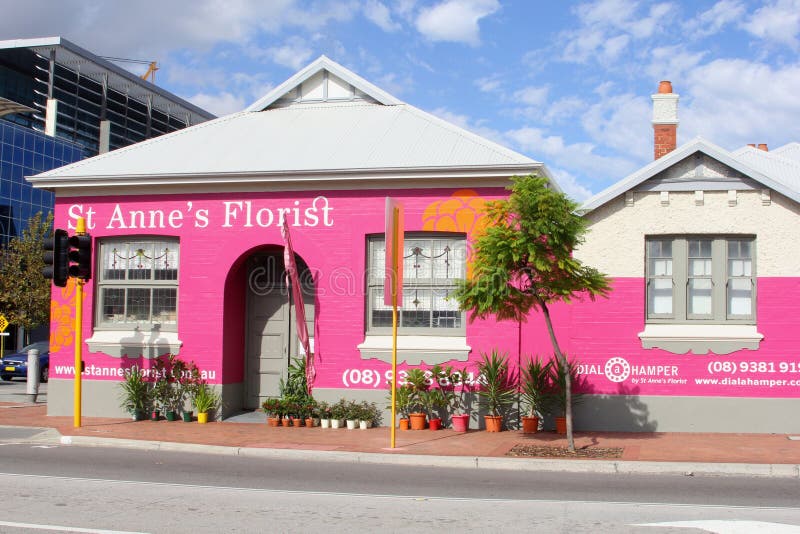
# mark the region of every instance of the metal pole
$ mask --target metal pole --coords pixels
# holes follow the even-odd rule
[[[393,211],[392,244],[393,248],[392,252],[393,264],[391,267],[394,271],[394,275],[392,279],[392,412],[391,416],[392,420],[391,433],[391,448],[395,448],[396,444],[396,428],[397,424],[396,417],[396,396],[397,374],[397,318],[397,285],[403,281],[398,279],[398,237],[399,215],[399,209],[395,208]]]
[[[38,395],[39,387],[39,377],[40,373],[39,358],[39,349],[30,349],[27,353],[27,361],[28,363],[27,372],[26,393],[28,398],[28,402],[35,403]]]
[[[82,386],[82,356],[81,352],[82,346],[82,308],[84,280],[79,278],[75,278],[76,286],[76,300],[75,313],[74,336],[75,340],[74,353],[74,428],[81,428]],[[76,224],[76,235],[86,235],[85,221],[84,217],[78,217]]]

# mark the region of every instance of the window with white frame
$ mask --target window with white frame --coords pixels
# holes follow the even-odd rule
[[[459,281],[466,278],[466,238],[464,234],[442,234],[408,233],[404,237],[403,270],[403,296],[402,305],[398,311],[398,329],[401,334],[414,335],[434,334],[439,335],[464,335],[464,314],[458,309],[458,304],[451,296]],[[392,324],[392,308],[384,304],[385,248],[384,235],[368,238],[367,331],[376,334],[391,332]]]
[[[101,240],[100,247],[98,277],[98,312],[97,327],[117,328],[144,327],[148,329],[156,325],[163,330],[177,330],[177,304],[179,257],[179,245],[177,239],[152,239],[142,238],[134,240]]]
[[[755,238],[748,236],[650,236],[646,241],[647,323],[725,324],[730,323],[755,324],[756,277],[755,264]]]

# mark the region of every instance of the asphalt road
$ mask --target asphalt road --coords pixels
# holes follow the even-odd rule
[[[433,468],[254,458],[160,451],[30,444],[36,429],[4,428],[0,430],[0,482],[4,508],[0,521],[0,532],[34,532],[42,528],[156,532],[350,532],[358,528],[372,532],[400,532],[424,529],[476,532],[695,532],[800,533],[800,480],[768,478],[610,475],[547,473]]]

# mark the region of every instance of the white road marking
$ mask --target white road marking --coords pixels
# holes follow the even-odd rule
[[[695,521],[684,521],[652,523],[635,525],[636,526],[690,528],[699,529],[716,534],[800,534],[800,526],[777,523],[754,521],[720,520],[697,520]]]
[[[50,525],[14,522],[0,521],[0,526],[6,526],[18,528],[23,528],[39,530],[47,530],[64,532],[88,533],[93,534],[144,534],[140,532],[124,531],[94,529],[54,525]]]

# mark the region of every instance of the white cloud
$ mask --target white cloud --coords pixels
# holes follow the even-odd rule
[[[800,33],[800,0],[778,0],[757,10],[742,26],[750,33],[765,40],[786,44],[797,50],[799,44],[798,37]]]
[[[447,0],[432,7],[422,9],[417,17],[416,24],[417,30],[427,38],[433,41],[443,41],[463,43],[475,46],[480,45],[480,36],[479,21],[499,10],[501,6],[497,0]]]
[[[289,37],[282,46],[268,48],[264,52],[266,56],[276,64],[287,67],[294,70],[298,70],[306,65],[313,55],[313,50],[308,46],[307,41],[299,37]]]
[[[546,104],[549,91],[549,87],[543,86],[539,87],[529,86],[514,92],[514,98],[519,102],[528,106],[534,106],[541,107]]]
[[[543,161],[552,169],[562,169],[562,172],[579,174],[587,177],[590,184],[574,183],[571,194],[577,197],[581,194],[574,192],[578,187],[590,191],[601,188],[606,184],[616,182],[631,173],[641,164],[635,160],[617,156],[607,156],[597,153],[595,144],[586,142],[567,144],[561,136],[548,135],[540,128],[525,127],[504,132],[505,137],[518,147],[536,159]],[[567,184],[561,184],[566,189]]]
[[[548,169],[562,191],[574,200],[580,202],[586,200],[592,196],[593,192],[579,183],[577,177],[565,169],[561,168],[552,168],[548,165]]]
[[[605,64],[609,64],[619,59],[626,50],[630,49],[633,42],[649,39],[669,26],[676,11],[676,5],[667,2],[650,5],[646,15],[637,15],[640,3],[634,0],[599,0],[578,5],[574,11],[580,22],[580,26],[576,29],[562,32],[559,37],[563,42],[561,57],[567,62],[585,63],[593,59]]]
[[[392,20],[391,13],[389,9],[382,3],[376,0],[367,0],[364,6],[364,13],[365,17],[386,32],[393,32],[398,30],[401,28],[400,24]]]
[[[594,142],[606,147],[612,148],[629,157],[641,162],[652,155],[653,145],[653,136],[651,123],[652,107],[649,98],[630,94],[606,94],[584,112],[582,118],[582,126]]]
[[[660,80],[673,80],[679,83],[690,71],[698,66],[703,58],[707,55],[707,51],[695,52],[690,52],[682,45],[675,45],[673,46],[659,47],[651,50],[651,63],[645,70],[653,79]]]
[[[242,96],[233,94],[226,92],[215,94],[199,93],[186,99],[204,109],[218,116],[222,116],[243,110],[250,102],[245,100]]]
[[[784,66],[775,66],[739,59],[720,59],[699,67],[690,73],[685,82],[689,100],[679,111],[680,124],[678,132],[680,137],[687,138],[699,135],[725,148],[734,149],[749,143],[767,143],[773,147],[800,139],[800,123],[796,120],[800,113],[800,102],[796,94],[796,88],[800,86],[800,64]]]
[[[500,90],[502,83],[502,78],[498,75],[491,75],[493,76],[479,78],[475,80],[474,84],[481,92],[488,93],[496,92]]]
[[[745,5],[739,0],[720,0],[709,9],[699,14],[694,18],[687,21],[684,25],[684,34],[691,39],[703,38],[717,34],[726,26],[742,19],[745,13]]]

